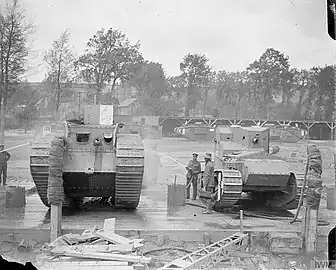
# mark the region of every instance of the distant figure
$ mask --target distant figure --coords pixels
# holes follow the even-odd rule
[[[188,187],[186,190],[186,199],[190,199],[190,185],[194,186],[193,187],[193,191],[192,200],[196,200],[197,192],[197,184],[198,176],[201,172],[201,165],[199,161],[197,159],[198,155],[197,153],[193,153],[193,159],[189,161],[189,163],[187,167],[186,166],[187,171],[188,171],[186,176],[187,180],[187,186],[192,180],[192,182]]]
[[[205,167],[204,171],[203,180],[205,191],[213,193],[215,187],[214,170],[214,165],[212,161],[212,154],[210,153],[206,153],[205,156]],[[201,213],[205,214],[211,214],[212,212],[212,200],[210,199],[207,200],[206,210]]]
[[[10,160],[11,156],[7,151],[3,151],[4,149],[4,145],[1,144],[0,147],[0,151],[2,151],[4,152],[0,152],[0,183],[1,185],[1,178],[3,174],[3,183],[2,183],[5,187],[6,183],[7,173],[7,162]]]

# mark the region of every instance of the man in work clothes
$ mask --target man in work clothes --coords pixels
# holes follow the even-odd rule
[[[214,170],[214,165],[212,161],[212,154],[210,153],[206,153],[205,156],[205,165],[203,177],[203,180],[205,191],[213,193],[215,187]],[[207,199],[206,210],[201,213],[205,214],[211,214],[212,212],[212,199]]]
[[[11,157],[9,153],[7,151],[3,151],[4,150],[4,145],[1,144],[0,147],[0,185],[1,183],[1,178],[3,174],[3,183],[4,187],[6,185],[7,171],[7,163],[10,159]],[[2,150],[3,152],[1,152]]]
[[[189,163],[187,167],[186,166],[187,171],[188,171],[186,176],[187,180],[186,196],[186,200],[190,198],[190,185],[192,185],[193,189],[193,191],[192,200],[196,200],[197,192],[197,182],[198,176],[201,171],[201,165],[199,161],[197,159],[198,155],[197,153],[193,153],[193,159],[189,161]]]

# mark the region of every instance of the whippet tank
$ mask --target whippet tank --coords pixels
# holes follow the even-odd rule
[[[64,192],[66,199],[64,203],[66,207],[79,200],[84,197],[109,197],[114,205],[133,210],[137,208],[139,202],[141,191],[144,169],[144,144],[139,134],[122,134],[123,124],[119,123],[113,124],[113,106],[107,105],[94,105],[85,107],[84,117],[80,119],[69,119],[64,122],[64,131],[63,138],[65,141],[65,145],[64,149],[59,148],[63,156],[63,182]],[[54,149],[55,143],[60,137],[55,137],[51,142],[47,141],[43,138],[33,144],[30,157],[30,171],[40,197],[44,205],[49,207],[48,196],[49,161],[50,149]]]
[[[284,159],[271,153],[271,148],[269,144],[270,135],[269,128],[257,127],[235,127],[218,128],[216,135],[215,175],[217,185],[216,189],[217,195],[215,204],[215,208],[229,208],[235,205],[239,200],[244,192],[249,194],[253,199],[263,200],[271,207],[287,209],[294,209],[298,207],[299,197],[296,176],[291,170],[288,162]]]

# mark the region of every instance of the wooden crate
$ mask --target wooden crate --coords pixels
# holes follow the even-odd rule
[[[168,192],[167,205],[170,206],[184,206],[185,204],[185,197],[186,193],[185,189],[185,185],[175,184],[171,184],[173,185],[168,185]]]

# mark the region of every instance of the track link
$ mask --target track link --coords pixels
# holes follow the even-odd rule
[[[122,207],[126,208],[130,210],[135,210],[139,203],[141,192],[143,178],[144,172],[144,146],[141,137],[137,134],[117,134],[116,165],[115,188],[115,205],[118,207]]]

